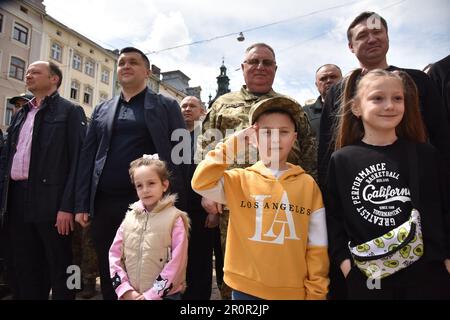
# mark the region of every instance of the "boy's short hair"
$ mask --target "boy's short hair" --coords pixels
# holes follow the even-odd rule
[[[252,107],[249,114],[250,124],[253,125],[258,119],[262,115],[266,113],[272,113],[277,112],[284,113],[290,116],[295,126],[295,131],[297,132],[298,125],[298,121],[300,118],[301,110],[302,110],[301,106],[298,102],[293,99],[286,97],[279,96],[262,100],[254,105]]]

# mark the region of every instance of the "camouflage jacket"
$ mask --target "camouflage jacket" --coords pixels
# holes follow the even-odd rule
[[[272,90],[263,95],[257,95],[250,93],[244,84],[240,91],[227,93],[217,99],[208,111],[202,125],[202,135],[200,135],[197,146],[203,148],[203,156],[219,142],[205,135],[205,132],[210,129],[219,129],[222,138],[230,135],[249,126],[249,113],[252,106],[256,103],[265,99],[282,95]],[[298,139],[289,157],[288,161],[294,164],[300,165],[304,170],[316,179],[317,175],[317,162],[316,141],[308,120],[306,115],[301,108],[301,117],[297,119]],[[238,167],[243,168],[252,165],[251,163],[232,165],[230,168]]]

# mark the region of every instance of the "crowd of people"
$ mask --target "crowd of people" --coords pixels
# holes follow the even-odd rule
[[[0,157],[1,253],[4,262],[2,276],[9,286],[13,299],[49,299],[72,300],[82,289],[86,298],[95,294],[95,279],[99,274],[103,300],[208,300],[211,295],[213,255],[222,299],[244,300],[425,299],[450,299],[450,216],[448,199],[450,171],[450,75],[449,56],[433,64],[428,73],[389,65],[386,58],[389,46],[387,21],[373,12],[363,12],[354,19],[347,29],[348,46],[359,62],[359,67],[345,75],[337,65],[329,63],[317,67],[315,83],[320,95],[313,103],[302,106],[294,99],[273,90],[277,66],[275,51],[267,43],[254,43],[246,49],[241,67],[245,83],[239,91],[221,95],[207,110],[198,97],[188,96],[179,103],[149,89],[150,61],[141,50],[127,46],[118,53],[117,75],[121,90],[119,95],[96,106],[88,123],[82,108],[57,94],[64,75],[54,62],[38,61],[29,64],[25,78],[29,95],[15,98],[12,102],[19,104],[7,132]],[[81,267],[81,286],[71,285],[73,265]]]

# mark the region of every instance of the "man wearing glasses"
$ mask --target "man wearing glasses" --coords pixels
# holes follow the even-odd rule
[[[249,113],[251,106],[262,100],[282,95],[275,92],[272,88],[277,68],[274,50],[268,45],[264,43],[256,43],[246,49],[244,61],[241,65],[245,82],[240,91],[227,93],[216,100],[209,110],[203,123],[203,133],[210,129],[219,129],[224,138],[227,130],[241,130],[249,126]],[[294,164],[299,165],[316,179],[316,142],[306,115],[301,108],[297,122],[297,141],[289,157],[288,161]],[[202,204],[206,211],[211,214],[221,213],[220,225],[222,248],[225,249],[226,237],[228,222],[228,210],[222,210],[222,205],[203,197]],[[222,285],[221,292],[223,299],[230,299],[231,292],[227,285]],[[211,148],[211,141],[205,133],[200,139],[201,146]],[[254,163],[237,164],[233,164],[229,169],[236,167],[246,168]],[[205,149],[202,154],[207,154]]]

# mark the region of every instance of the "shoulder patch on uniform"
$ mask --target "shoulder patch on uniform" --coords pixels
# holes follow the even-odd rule
[[[242,102],[240,103],[236,103],[228,104],[224,103],[223,106],[224,107],[229,108],[233,108],[244,107],[246,104]]]

